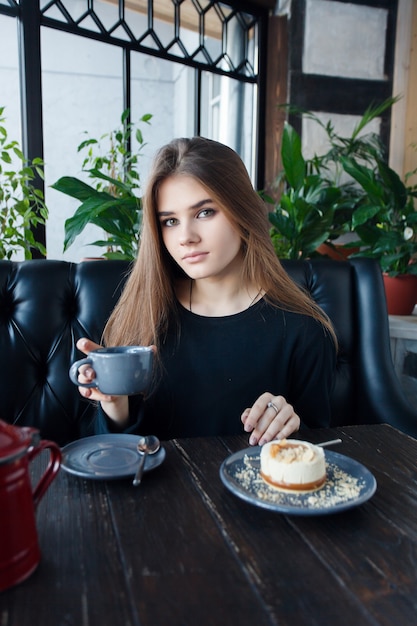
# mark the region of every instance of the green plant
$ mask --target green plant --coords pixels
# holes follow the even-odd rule
[[[380,116],[398,101],[399,97],[391,97],[376,105],[372,104],[368,107],[348,137],[337,133],[331,120],[325,123],[313,113],[308,111],[303,112],[304,116],[312,120],[322,128],[326,136],[329,147],[325,153],[319,156],[315,155],[312,159],[312,163],[316,171],[322,175],[326,174],[334,183],[343,187],[350,193],[352,189],[351,181],[342,182],[344,170],[341,159],[347,157],[353,157],[360,163],[375,165],[375,158],[384,159],[386,151],[379,134],[372,132],[363,133],[372,121]]]
[[[403,274],[417,274],[417,212],[415,206],[415,199],[417,195],[417,185],[408,186],[406,182],[416,172],[407,173],[405,182],[401,181],[397,173],[377,157],[374,168],[359,163],[353,158],[342,158],[342,164],[344,169],[360,186],[364,192],[352,214],[352,229],[358,237],[356,244],[360,246],[361,250],[353,256],[365,256],[378,259],[382,270],[391,276]]]
[[[277,178],[276,188],[278,200],[274,201],[269,195],[263,194],[267,201],[274,204],[274,210],[268,215],[272,225],[271,236],[278,256],[285,258],[304,258],[316,254],[316,250],[323,242],[333,247],[333,242],[353,230],[352,219],[353,213],[364,192],[347,172],[343,165],[343,159],[354,158],[360,163],[374,165],[377,159],[382,159],[384,155],[384,147],[378,134],[372,132],[365,134],[364,131],[371,121],[378,117],[398,99],[390,98],[378,105],[371,105],[365,112],[349,136],[343,136],[337,133],[332,122],[323,123],[320,118],[310,112],[297,110],[293,107],[288,107],[292,112],[302,113],[320,126],[325,132],[329,148],[324,154],[305,159],[302,154],[300,137],[288,123],[284,126],[281,147],[281,156],[283,167]]]
[[[142,206],[141,198],[138,194],[140,187],[140,176],[137,168],[140,152],[145,145],[141,129],[128,121],[129,109],[122,113],[120,127],[103,135],[100,139],[88,138],[79,145],[77,151],[87,150],[87,155],[82,164],[82,171],[87,173],[94,180],[93,185],[89,185],[77,178],[68,176],[61,178],[51,187],[82,202],[72,217],[66,220],[65,225],[64,252],[71,245],[88,224],[93,224],[101,228],[105,234],[105,238],[94,241],[89,244],[107,249],[102,256],[111,259],[124,259],[131,260],[136,257],[139,242]],[[138,151],[134,154],[129,147],[133,132],[139,145]],[[147,114],[141,117],[139,122],[149,123],[153,115]],[[103,149],[103,141],[108,142],[109,148]]]
[[[284,127],[281,146],[281,156],[284,169],[277,182],[283,186],[279,201],[274,204],[274,210],[269,213],[269,219],[272,225],[271,235],[277,254],[282,258],[305,258],[312,255],[320,244],[329,238],[335,212],[341,199],[341,192],[339,188],[314,172],[313,162],[303,159],[300,136],[287,122]],[[264,196],[270,203],[274,202],[270,197]]]
[[[16,252],[23,251],[25,260],[32,258],[33,249],[39,250],[45,256],[46,250],[43,244],[35,239],[33,231],[38,225],[45,225],[48,216],[48,212],[42,191],[33,184],[37,176],[43,179],[43,161],[38,157],[29,162],[25,157],[16,140],[9,140],[3,115],[4,107],[0,107],[0,259],[11,259]],[[22,167],[17,167],[12,164],[18,159]]]

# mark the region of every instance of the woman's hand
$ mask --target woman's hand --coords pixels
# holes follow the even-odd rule
[[[241,420],[244,426],[244,430],[251,433],[249,440],[250,445],[262,445],[273,439],[282,439],[287,437],[298,430],[300,426],[300,418],[294,411],[293,407],[281,396],[274,396],[270,392],[265,392],[256,401],[251,408],[248,408],[242,413]]]
[[[103,394],[98,388],[88,388],[79,386],[78,388],[81,395],[86,398],[95,401],[100,402],[104,411],[108,417],[118,424],[119,426],[123,426],[129,419],[129,415],[128,396],[119,396]],[[91,383],[95,377],[95,370],[89,365],[84,365],[80,367],[78,379],[80,383]],[[77,343],[77,348],[88,356],[88,353],[101,347],[100,345],[86,338],[80,338]]]

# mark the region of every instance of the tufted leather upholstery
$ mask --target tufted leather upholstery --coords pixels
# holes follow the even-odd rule
[[[21,425],[32,425],[40,428],[42,436],[63,444],[87,433],[94,406],[83,400],[67,376],[70,363],[82,356],[74,346],[79,337],[87,336],[99,343],[105,322],[117,300],[129,269],[129,264],[121,261],[87,262],[75,264],[62,261],[40,260],[23,262],[0,261],[0,419]],[[388,324],[383,283],[378,265],[370,259],[356,259],[349,262],[337,262],[325,259],[308,261],[284,261],[284,265],[291,276],[301,285],[308,290],[333,321],[340,343],[336,384],[332,400],[334,425],[345,424],[387,422],[417,438],[417,412],[412,409],[403,396],[391,360]]]
[[[99,343],[104,325],[119,296],[128,267],[125,263],[101,261],[76,264],[60,261],[33,260],[19,263],[0,260],[0,419],[21,425],[33,425],[40,429],[43,436],[54,440],[61,444],[87,433],[89,417],[93,415],[94,407],[82,399],[76,388],[69,380],[68,371],[71,362],[83,356],[75,347],[76,340],[85,335]]]

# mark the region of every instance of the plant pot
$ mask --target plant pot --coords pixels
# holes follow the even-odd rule
[[[383,273],[386,298],[387,302],[388,314],[393,315],[411,315],[417,302],[417,275],[407,274],[391,277]]]
[[[341,261],[346,261],[350,255],[354,253],[359,251],[359,248],[346,248],[340,244],[335,244],[331,245],[324,243],[317,248],[317,252],[334,260]]]

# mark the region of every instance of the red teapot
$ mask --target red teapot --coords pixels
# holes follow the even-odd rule
[[[36,507],[57,474],[61,464],[61,451],[58,445],[51,441],[41,440],[38,429],[27,427],[17,427],[0,420],[0,592],[26,579],[36,568],[40,560],[40,553],[35,518]],[[45,449],[49,450],[49,462],[37,485],[33,489],[29,471],[29,463]]]

